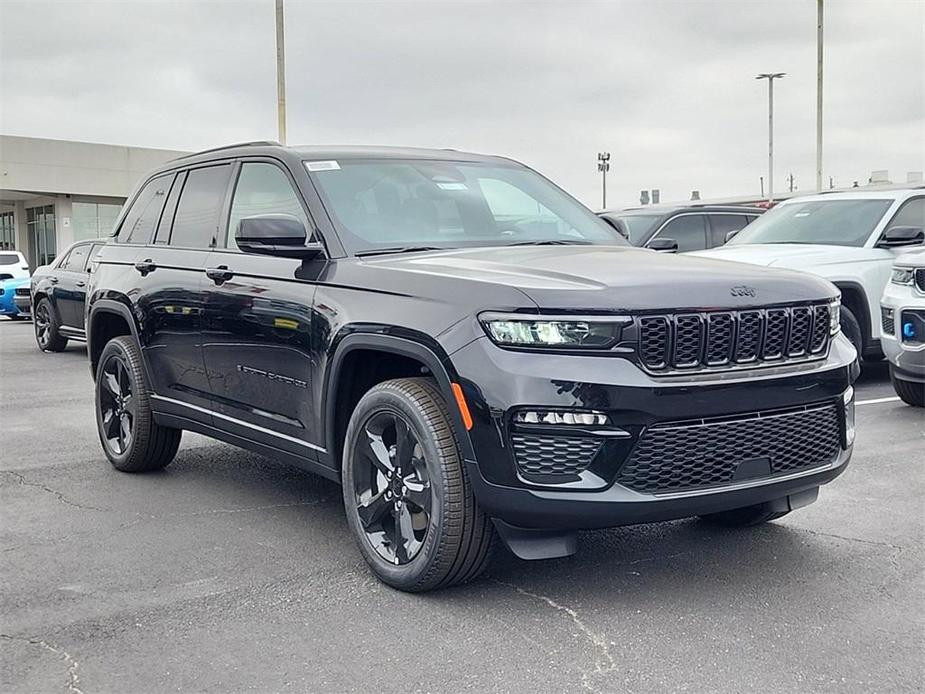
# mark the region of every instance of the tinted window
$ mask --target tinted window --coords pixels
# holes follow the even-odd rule
[[[697,250],[703,250],[706,246],[706,232],[704,215],[698,214],[694,215],[686,215],[677,217],[666,224],[657,234],[655,238],[670,238],[677,242],[679,252]]]
[[[93,244],[92,245],[88,254],[87,263],[87,268],[90,263],[95,257],[99,252],[103,244]]]
[[[192,170],[188,172],[175,214],[169,243],[173,246],[203,248],[213,245],[217,234],[220,221],[220,214],[230,173],[230,164]]]
[[[864,245],[888,208],[893,204],[893,200],[853,198],[849,199],[836,199],[786,202],[777,206],[757,219],[731,241],[731,245],[781,243],[838,245],[859,247]]]
[[[74,247],[70,252],[64,263],[62,263],[62,268],[69,271],[83,272],[88,255],[89,245],[80,245]]]
[[[611,220],[621,225],[629,235],[629,240],[635,245],[639,245],[644,242],[658,224],[665,216],[663,212],[654,214],[631,214],[605,215]]]
[[[738,231],[744,228],[748,222],[748,218],[742,215],[728,214],[709,214],[711,229],[711,246],[719,246],[725,243],[726,236],[729,232]]]
[[[288,177],[279,167],[266,163],[246,163],[242,166],[234,194],[228,228],[227,247],[236,248],[234,237],[239,219],[264,214],[289,214],[301,220],[308,230],[308,220]]]
[[[179,196],[186,178],[186,172],[180,172],[176,177],[171,187],[156,233],[154,242],[158,244],[166,244],[169,240],[171,228]]]
[[[173,174],[169,174],[152,179],[139,193],[128,212],[120,228],[118,238],[120,242],[133,243],[149,243],[155,229],[169,189]]]
[[[18,255],[9,253],[0,253],[0,265],[16,264],[19,263],[19,259]]]
[[[906,201],[888,225],[888,228],[903,226],[911,226],[921,228],[925,228],[925,198],[917,198]]]

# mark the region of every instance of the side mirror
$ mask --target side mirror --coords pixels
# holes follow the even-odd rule
[[[678,251],[678,244],[676,240],[670,238],[658,237],[649,242],[647,246],[650,249],[661,252],[673,253]]]
[[[242,252],[283,257],[309,259],[323,253],[323,246],[319,243],[306,243],[307,233],[302,221],[292,215],[284,214],[267,214],[240,219],[235,232],[235,242]]]
[[[724,239],[724,243],[727,243],[739,233],[742,229],[734,229],[736,230],[731,230],[727,232]]]
[[[883,248],[890,248],[917,245],[919,245],[925,242],[925,234],[921,227],[911,226],[896,226],[886,230],[877,246]]]

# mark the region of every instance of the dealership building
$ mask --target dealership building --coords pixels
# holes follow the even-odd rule
[[[154,167],[188,153],[179,151],[0,135],[0,250],[19,250],[24,254],[31,268],[48,263],[74,241],[101,237],[109,234],[125,200],[141,176]]]

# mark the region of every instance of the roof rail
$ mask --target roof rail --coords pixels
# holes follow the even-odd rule
[[[222,151],[228,149],[243,147],[260,146],[282,146],[278,141],[261,140],[263,141],[253,141],[237,143],[222,146],[208,149],[192,153],[179,157],[174,161],[198,156],[204,154]]]

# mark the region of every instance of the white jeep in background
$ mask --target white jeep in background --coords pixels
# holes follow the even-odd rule
[[[689,254],[804,271],[816,274],[834,283],[842,291],[841,326],[862,357],[882,359],[880,308],[880,298],[889,281],[894,259],[922,247],[925,242],[925,187],[914,189],[830,193],[789,199],[781,203],[730,238],[725,246]]]
[[[890,282],[886,287],[881,302],[881,343],[890,365],[890,374],[894,389],[901,399],[908,404],[920,407],[925,406],[925,251],[903,254],[894,263]]]

